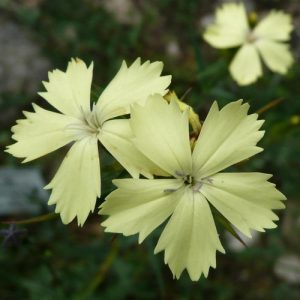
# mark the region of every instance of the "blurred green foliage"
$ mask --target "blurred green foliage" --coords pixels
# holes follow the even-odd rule
[[[297,59],[289,73],[283,77],[264,70],[266,75],[255,84],[245,87],[235,85],[228,72],[228,63],[235,51],[218,51],[209,47],[201,38],[201,22],[204,16],[214,11],[215,2],[203,0],[175,0],[129,1],[141,19],[136,23],[120,23],[112,12],[105,10],[100,0],[77,0],[63,1],[59,0],[5,1],[0,2],[0,16],[14,21],[30,32],[54,68],[64,69],[70,57],[80,57],[87,62],[94,61],[95,65],[93,95],[95,99],[117,70],[122,60],[132,61],[139,56],[144,60],[162,60],[165,64],[165,74],[173,74],[172,87],[180,97],[191,87],[185,100],[193,106],[203,120],[213,100],[218,100],[221,105],[240,98],[250,103],[252,112],[259,110],[276,99],[282,99],[281,103],[260,114],[266,121],[264,127],[267,133],[261,144],[266,150],[250,161],[237,165],[238,170],[260,171],[274,174],[273,180],[288,197],[288,203],[293,202],[300,212],[300,173],[300,121],[300,66],[297,54],[299,50],[299,37],[295,36],[292,44]],[[281,228],[286,212],[282,212],[278,228],[262,236],[258,244],[237,253],[227,250],[227,255],[217,255],[217,270],[211,270],[208,278],[193,284],[185,273],[179,281],[173,280],[170,270],[164,265],[162,254],[154,256],[153,251],[159,232],[155,232],[141,245],[137,245],[137,238],[103,234],[97,214],[91,216],[84,228],[79,228],[74,224],[65,227],[58,219],[26,225],[28,236],[20,241],[18,246],[0,249],[0,298],[4,300],[27,299],[37,300],[68,299],[216,299],[220,300],[233,299],[300,299],[300,287],[281,280],[274,275],[274,264],[280,255],[290,251],[300,253],[299,231],[292,232],[292,238],[297,242],[291,243]],[[1,148],[11,143],[9,130],[24,108],[30,110],[30,102],[45,103],[38,97],[29,96],[21,92],[1,95],[0,110],[2,115],[13,111],[5,122],[1,121],[0,140]],[[119,173],[121,178],[127,176],[118,165],[105,152],[102,167],[104,196],[113,189],[111,181]],[[53,175],[63,155],[63,151],[31,163],[41,167],[47,181]],[[300,8],[298,1],[257,1],[255,3],[259,13],[274,8],[295,10]],[[4,166],[21,164],[15,159],[0,152],[0,163]],[[177,47],[175,53],[169,49],[173,44]],[[223,233],[220,238],[226,246]],[[300,24],[299,17],[294,24]]]

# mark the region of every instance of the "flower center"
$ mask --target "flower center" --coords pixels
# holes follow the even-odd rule
[[[101,124],[99,120],[98,121],[98,116],[97,116],[95,104],[94,103],[92,110],[89,112],[83,112],[84,120],[84,122],[87,128],[86,128],[89,133],[94,134],[98,134],[101,128]]]
[[[70,134],[75,137],[76,140],[79,140],[85,137],[89,136],[93,136],[97,137],[101,129],[101,123],[98,118],[95,107],[95,105],[94,105],[91,111],[83,111],[82,109],[82,119],[79,120],[67,126],[66,129],[69,133]]]
[[[184,183],[187,185],[193,184],[193,177],[190,175],[186,175],[184,178]]]
[[[256,42],[258,38],[253,32],[249,32],[246,38],[246,42],[251,44]]]
[[[182,178],[185,186],[190,186],[194,192],[200,191],[201,187],[206,183],[212,183],[212,179],[209,177],[207,177],[196,180],[192,175],[188,174],[186,175],[176,171],[176,175]]]

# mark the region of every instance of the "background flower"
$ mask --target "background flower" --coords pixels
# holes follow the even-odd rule
[[[250,28],[245,7],[242,3],[228,3],[217,9],[214,24],[209,26],[204,33],[204,38],[212,47],[223,49],[241,46],[230,64],[229,69],[232,76],[240,85],[246,85],[255,82],[262,74],[261,58],[270,70],[282,74],[286,74],[293,62],[293,58],[288,44],[284,43],[290,41],[290,34],[293,28],[291,16],[281,11],[272,11],[257,24],[254,29]]]

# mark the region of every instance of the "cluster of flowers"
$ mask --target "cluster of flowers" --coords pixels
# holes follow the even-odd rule
[[[33,103],[34,112],[24,112],[25,119],[18,120],[12,130],[15,143],[6,150],[16,157],[25,158],[24,162],[31,161],[68,144],[73,143],[52,181],[45,187],[52,190],[49,205],[56,205],[55,211],[60,214],[63,223],[68,224],[75,218],[82,227],[90,212],[95,209],[97,197],[101,196],[100,162],[98,142],[110,152],[130,174],[132,178],[114,180],[117,189],[107,196],[100,208],[99,214],[108,216],[102,224],[106,231],[128,235],[139,234],[139,244],[161,224],[166,223],[155,249],[155,253],[164,251],[165,261],[177,279],[186,268],[192,280],[198,280],[202,274],[207,277],[210,267],[216,267],[216,251],[225,252],[219,239],[211,209],[212,206],[245,235],[251,236],[251,230],[262,230],[276,227],[277,216],[272,210],[285,208],[282,202],[285,198],[268,179],[272,175],[261,173],[228,173],[223,170],[262,151],[257,144],[264,134],[260,129],[263,123],[256,114],[248,114],[249,105],[241,100],[227,104],[222,109],[214,102],[203,124],[199,123],[198,117],[192,109],[173,96],[166,96],[172,76],[161,76],[163,66],[162,62],[142,63],[138,58],[129,68],[125,62],[91,109],[90,99],[93,65],[87,66],[82,60],[76,59],[70,62],[65,72],[58,70],[49,73],[49,81],[44,83],[46,91],[39,94],[59,112],[48,111]],[[190,125],[198,130],[197,138],[190,139]],[[117,118],[125,115],[129,118]]]

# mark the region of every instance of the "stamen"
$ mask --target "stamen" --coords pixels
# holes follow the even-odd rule
[[[99,128],[101,127],[101,123],[99,119],[98,120],[98,115],[96,111],[96,106],[94,103],[93,107],[93,111],[92,112],[94,120],[94,122],[97,126]]]
[[[212,184],[213,183],[213,179],[209,177],[206,177],[201,180],[204,181],[205,181]]]
[[[175,176],[176,175],[180,177],[184,177],[187,175],[185,174],[181,171],[176,170],[175,172]]]
[[[184,179],[185,183],[190,184],[194,183],[193,182],[193,177],[190,175],[188,175],[184,177]]]
[[[192,190],[195,191],[200,191],[201,187],[202,189],[203,183],[202,181],[199,182],[197,182],[193,185]]]
[[[179,189],[165,189],[164,192],[167,193],[172,193],[178,190]]]
[[[81,135],[94,134],[98,134],[101,127],[98,117],[96,113],[96,106],[94,103],[91,111],[84,111],[83,107],[81,105],[79,108],[81,112],[82,116],[82,120],[81,118],[82,123],[78,124],[73,124],[69,125],[66,129],[72,130],[79,131],[79,137],[81,137]]]

